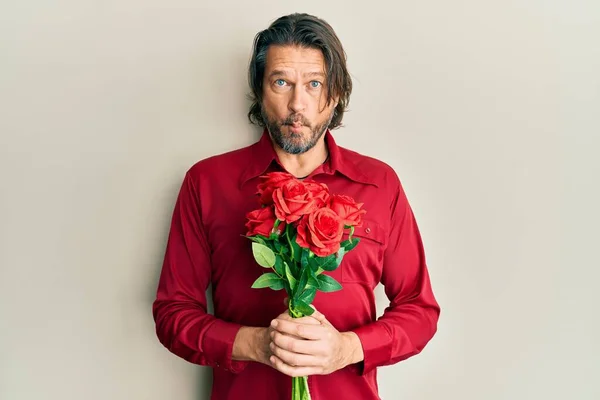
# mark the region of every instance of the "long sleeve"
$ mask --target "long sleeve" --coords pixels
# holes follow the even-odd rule
[[[383,314],[377,321],[353,330],[358,336],[363,347],[364,359],[360,372],[364,374],[379,366],[391,365],[420,353],[436,332],[440,309],[433,293],[427,268],[423,245],[416,221],[398,177],[394,174],[396,187],[391,209],[391,223],[389,239],[384,256],[381,283],[390,302]]]
[[[158,285],[157,294],[152,310],[156,326],[156,333],[160,341],[168,350],[186,360],[196,364],[222,368],[237,373],[244,369],[248,362],[232,360],[233,343],[241,325],[225,321],[217,318],[207,312],[206,291],[211,279],[211,263],[210,250],[203,224],[198,190],[188,171],[185,177],[177,199],[173,215],[162,269]]]

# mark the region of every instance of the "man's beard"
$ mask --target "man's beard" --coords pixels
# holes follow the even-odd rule
[[[324,122],[313,127],[310,122],[300,114],[292,114],[282,121],[278,121],[268,116],[262,106],[261,111],[262,117],[275,143],[285,151],[290,154],[302,154],[313,148],[327,129],[333,117],[333,110]],[[304,127],[308,127],[311,135],[306,139],[302,133],[294,133],[289,131],[287,135],[282,134],[281,126],[290,126],[299,121]]]

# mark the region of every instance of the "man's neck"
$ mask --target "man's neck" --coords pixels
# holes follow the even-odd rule
[[[284,169],[299,179],[307,176],[327,160],[328,156],[328,150],[324,140],[325,136],[324,134],[314,147],[302,154],[295,155],[286,152],[273,142],[275,151]]]

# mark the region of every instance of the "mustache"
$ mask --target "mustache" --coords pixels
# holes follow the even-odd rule
[[[293,114],[289,116],[284,120],[283,119],[282,125],[292,125],[296,123],[300,123],[305,126],[311,126],[310,121],[307,120],[303,115],[299,114]]]

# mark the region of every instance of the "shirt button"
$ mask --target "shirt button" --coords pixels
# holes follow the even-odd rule
[[[368,235],[371,231],[371,230],[368,226],[365,230],[365,231]]]

